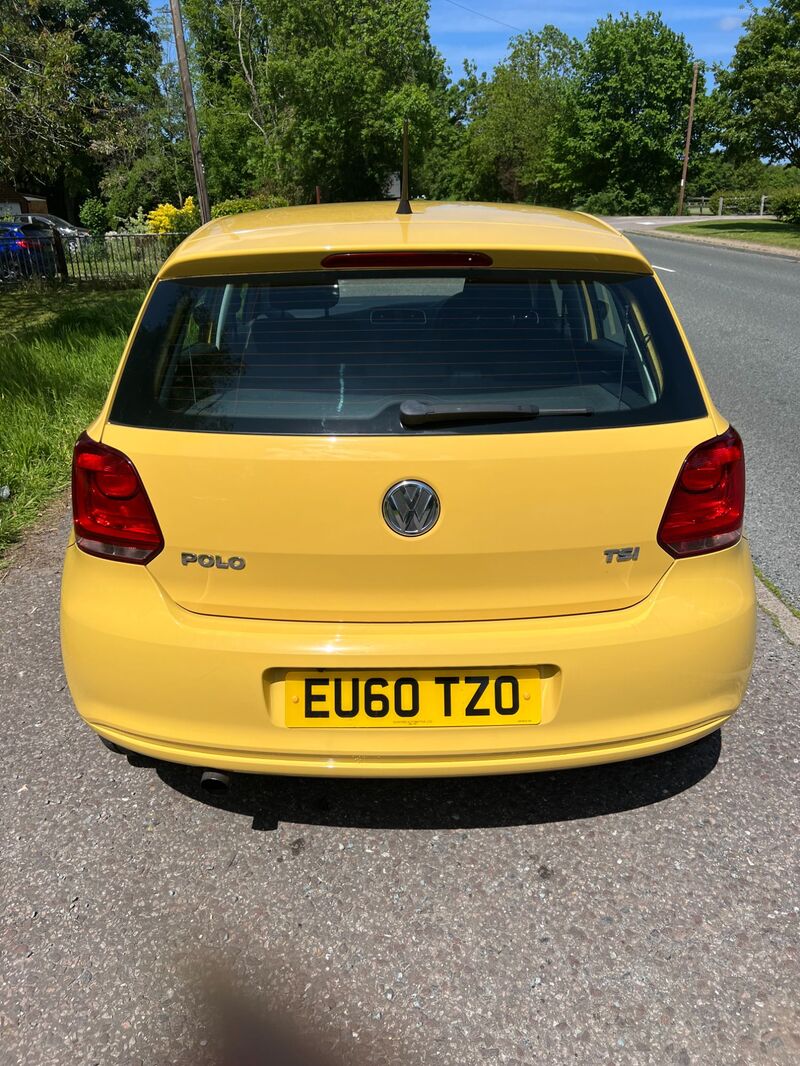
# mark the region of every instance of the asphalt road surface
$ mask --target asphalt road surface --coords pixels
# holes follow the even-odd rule
[[[265,1047],[265,1008],[288,1015],[300,1030],[319,1034],[326,1058],[300,1057],[304,1066],[338,1063],[475,1066],[487,1063],[640,1066],[786,1066],[800,1062],[800,898],[798,894],[800,819],[800,652],[761,614],[754,676],[744,708],[723,731],[679,752],[609,767],[541,775],[437,781],[373,782],[244,778],[224,800],[202,796],[195,771],[111,755],[75,716],[59,662],[57,600],[65,515],[57,508],[21,550],[0,582],[0,710],[3,726],[0,815],[0,1063],[49,1066],[261,1063],[235,1042]],[[716,394],[746,436],[750,460],[751,532],[766,573],[788,586],[791,564],[778,576],[770,561],[794,547],[797,449],[785,448],[790,433],[791,323],[780,280],[792,268],[737,256],[725,276],[715,251],[642,240],[676,300]],[[229,1059],[216,1055],[221,1030],[209,1002],[227,1019]],[[745,293],[764,274],[759,296]]]
[[[658,272],[682,321],[719,410],[729,418],[744,438],[747,466],[747,510],[746,523],[756,564],[795,608],[800,609],[800,261],[661,238],[643,237],[629,230],[628,235],[653,264],[663,268]]]

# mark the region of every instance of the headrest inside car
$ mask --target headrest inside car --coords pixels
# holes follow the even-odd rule
[[[294,311],[328,309],[336,305],[339,298],[339,290],[338,283],[301,286],[282,286],[274,285],[269,287],[269,302],[272,309],[283,311]]]

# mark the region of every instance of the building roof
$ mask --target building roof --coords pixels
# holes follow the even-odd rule
[[[322,256],[335,252],[372,251],[478,251],[490,254],[496,267],[590,268],[650,274],[651,267],[630,241],[608,224],[586,214],[515,204],[413,201],[411,215],[397,215],[397,202],[383,201],[313,205],[260,211],[214,220],[196,231],[176,250],[162,269],[162,276],[185,276],[319,268]]]

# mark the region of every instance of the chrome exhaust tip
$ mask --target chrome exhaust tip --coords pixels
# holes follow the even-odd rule
[[[227,774],[223,772],[215,770],[206,770],[201,773],[200,784],[202,789],[209,794],[220,795],[228,792],[231,784],[231,777]]]

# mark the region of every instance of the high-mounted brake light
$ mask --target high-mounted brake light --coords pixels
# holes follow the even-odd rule
[[[321,265],[326,268],[341,268],[350,269],[392,267],[450,268],[471,267],[487,267],[492,265],[493,259],[488,254],[476,252],[389,251],[391,252],[367,252],[333,253],[323,258]]]
[[[658,531],[658,544],[676,558],[710,553],[735,544],[741,539],[745,499],[745,467],[742,441],[734,428],[730,427],[725,433],[699,445],[686,458],[673,489]]]
[[[84,432],[74,448],[72,479],[73,518],[77,546],[88,554],[136,564],[146,564],[161,552],[165,543],[152,507],[138,473],[130,460],[120,451],[92,440]]]

